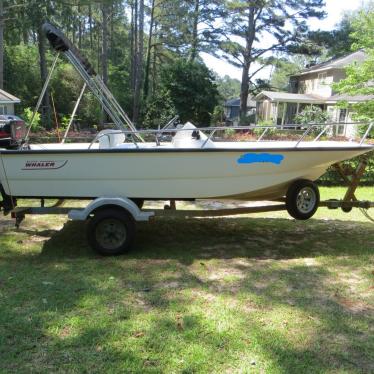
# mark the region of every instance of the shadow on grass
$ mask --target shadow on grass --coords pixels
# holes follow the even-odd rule
[[[155,222],[138,224],[137,236],[133,249],[121,258],[128,259],[175,259],[187,265],[198,259],[227,259],[239,257],[265,259],[287,259],[319,256],[324,255],[360,255],[371,252],[374,236],[374,230],[373,225],[369,224],[338,221],[326,221],[313,220],[306,222],[299,222],[285,219],[241,218],[232,219],[201,219],[177,220],[161,219]],[[47,258],[71,257],[78,258],[96,257],[87,245],[85,233],[85,224],[78,222],[67,222],[61,231],[56,232],[43,246],[41,256]],[[43,236],[49,232],[36,233]]]
[[[0,369],[7,371],[39,371],[102,372],[217,372],[229,369],[251,370],[251,355],[260,355],[258,366],[269,372],[299,373],[344,370],[370,373],[373,369],[373,341],[369,327],[374,321],[370,310],[351,311],[342,304],[327,269],[318,264],[304,265],[290,261],[285,268],[275,260],[312,259],[319,256],[365,256],[371,253],[374,233],[371,225],[317,221],[303,223],[280,219],[240,219],[182,220],[160,220],[151,224],[139,225],[138,236],[133,252],[117,258],[102,258],[94,255],[86,243],[83,224],[68,222],[59,233],[22,230],[23,235],[53,236],[43,244],[40,255],[27,256],[12,251],[0,260]],[[316,330],[307,334],[308,342],[298,345],[289,337],[286,326],[283,330],[273,326],[269,312],[288,308],[311,318],[309,326]],[[229,303],[239,299],[250,304],[250,308],[231,309],[221,319],[230,321],[228,329],[218,328],[222,306],[214,308],[215,298],[226,298]],[[205,267],[204,261],[217,260],[221,268],[227,264],[235,276],[227,279],[214,266],[201,274],[192,266],[198,260]],[[206,303],[200,294],[212,296]],[[218,323],[213,323],[209,313],[218,314],[213,318]],[[252,343],[242,343],[247,337]],[[264,321],[258,318],[263,313]]]

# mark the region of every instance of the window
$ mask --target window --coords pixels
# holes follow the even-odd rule
[[[338,123],[342,123],[344,124],[346,123],[347,113],[347,109],[341,109],[339,110]],[[337,128],[337,135],[344,136],[346,132],[346,125],[338,125]]]
[[[318,86],[321,87],[325,86],[326,84],[327,73],[319,73],[318,76]]]
[[[7,111],[7,106],[5,105],[0,105],[0,115],[4,115],[8,114]]]
[[[347,109],[340,109],[339,116],[339,121],[337,122],[341,123],[345,123],[346,121],[347,113]]]

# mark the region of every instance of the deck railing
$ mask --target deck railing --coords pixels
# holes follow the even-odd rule
[[[362,147],[374,127],[374,123],[361,123],[353,122],[351,123],[333,123],[321,124],[315,123],[306,125],[294,124],[281,127],[277,126],[233,126],[210,127],[194,128],[185,128],[181,127],[171,128],[166,126],[162,129],[154,130],[150,129],[138,130],[134,131],[130,130],[115,130],[97,134],[90,144],[89,149],[98,141],[104,137],[108,137],[113,134],[124,134],[127,138],[129,137],[136,147],[139,147],[136,138],[139,135],[146,139],[150,137],[156,144],[160,144],[162,139],[168,136],[174,135],[179,132],[191,132],[191,136],[199,136],[200,132],[204,133],[207,137],[200,147],[204,148],[210,140],[213,140],[215,135],[220,132],[228,132],[241,133],[245,132],[251,135],[250,141],[259,142],[264,141],[266,136],[271,130],[273,139],[269,141],[276,140],[276,134],[289,133],[294,134],[298,134],[298,138],[290,140],[295,142],[295,149],[304,141],[310,141],[315,142],[320,141],[325,136],[329,136],[329,130],[331,137],[339,137],[344,141],[357,141]],[[365,131],[362,136],[348,137],[335,133],[334,128],[351,126],[355,130],[356,135],[358,135],[358,128],[364,127]],[[225,140],[230,141],[226,136]]]

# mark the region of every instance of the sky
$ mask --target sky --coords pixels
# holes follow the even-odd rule
[[[325,11],[326,9],[327,14],[326,18],[322,20],[313,19],[309,22],[311,29],[331,30],[341,19],[345,12],[353,11],[362,6],[365,1],[361,0],[325,0],[326,4]],[[242,74],[240,69],[234,67],[224,60],[222,59],[218,59],[206,53],[201,53],[201,56],[207,66],[221,76],[228,75],[233,78],[241,80],[241,76]],[[264,70],[256,78],[268,78],[269,70]],[[255,65],[253,69],[256,69]]]

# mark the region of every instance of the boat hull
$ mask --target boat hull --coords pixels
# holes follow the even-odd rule
[[[14,152],[10,151],[1,152],[0,179],[6,194],[18,197],[31,197],[88,198],[121,196],[131,198],[156,199],[201,199],[224,198],[248,200],[253,199],[274,199],[284,196],[288,186],[295,180],[300,179],[317,180],[331,164],[365,153],[368,149],[361,147],[344,148],[320,149],[313,148],[303,149],[227,149],[129,150],[121,149],[117,150],[33,151]]]

